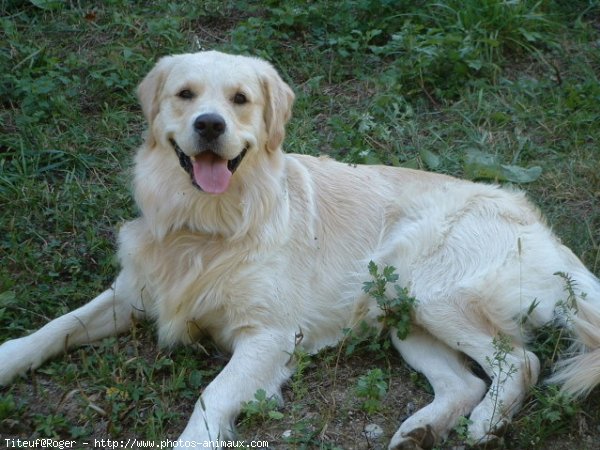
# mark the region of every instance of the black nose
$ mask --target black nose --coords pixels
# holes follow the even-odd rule
[[[199,134],[203,138],[208,142],[215,140],[217,138],[225,132],[226,124],[222,116],[217,114],[209,113],[207,114],[203,114],[197,117],[194,122],[194,128]]]

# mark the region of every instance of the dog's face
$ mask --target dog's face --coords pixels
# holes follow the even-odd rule
[[[170,157],[177,158],[195,186],[206,193],[219,194],[226,192],[232,178],[248,156],[255,152],[278,152],[284,136],[285,124],[290,116],[294,96],[291,90],[268,63],[254,58],[229,55],[217,52],[203,52],[194,54],[178,55],[161,59],[139,86],[138,93],[143,110],[150,126],[148,145],[172,151]]]

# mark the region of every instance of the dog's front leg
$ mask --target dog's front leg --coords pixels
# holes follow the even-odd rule
[[[88,303],[77,309],[53,320],[37,331],[27,336],[7,341],[0,346],[0,385],[7,385],[16,376],[38,367],[45,361],[70,347],[92,342],[125,331],[130,325],[133,315],[139,316],[143,315],[142,309],[141,292],[137,289],[135,280],[123,271],[111,288],[106,290]]]
[[[229,362],[217,377],[209,384],[196,404],[190,419],[178,442],[179,447],[185,447],[194,442],[198,445],[210,448],[221,448],[221,442],[232,438],[234,433],[234,422],[241,410],[242,403],[253,399],[257,390],[264,389],[268,396],[275,396],[281,398],[280,387],[288,379],[292,372],[292,356],[294,349],[294,333],[270,332],[264,330],[257,334],[244,334],[237,339],[233,354]]]

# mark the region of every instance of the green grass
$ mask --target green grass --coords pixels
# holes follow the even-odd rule
[[[287,151],[314,154],[325,153],[349,163],[383,163],[510,183],[533,167],[542,171],[518,184],[538,203],[557,233],[596,274],[600,274],[600,33],[600,5],[597,0],[564,2],[442,0],[435,2],[392,0],[252,2],[230,1],[132,2],[121,0],[88,3],[57,0],[0,1],[0,211],[0,341],[28,333],[53,318],[84,303],[107,286],[118,271],[114,256],[115,229],[137,213],[130,196],[129,173],[132,158],[144,127],[133,89],[160,55],[209,49],[255,54],[272,61],[295,90],[297,100],[286,143]],[[198,394],[226,359],[222,355],[184,348],[167,355],[155,349],[153,328],[142,323],[132,336],[105,341],[54,360],[34,375],[0,392],[0,432],[1,436],[121,437],[174,438],[180,432]],[[366,423],[377,422],[389,438],[406,414],[407,405],[422,406],[430,396],[391,351],[355,352],[332,350],[313,359],[285,393],[289,401],[280,420],[242,423],[243,437],[265,439],[288,448],[343,448],[366,440],[359,432]],[[600,405],[593,398],[582,405],[563,404],[552,391],[537,390],[506,439],[508,448],[541,447],[556,441],[559,448],[586,448],[599,440]],[[387,382],[387,394],[367,414],[354,394],[357,385],[377,369]],[[469,155],[484,153],[484,158],[467,164]],[[498,170],[498,164],[511,166],[509,173]]]

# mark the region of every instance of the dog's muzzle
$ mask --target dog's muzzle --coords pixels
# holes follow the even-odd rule
[[[194,165],[191,157],[184,153],[175,140],[172,138],[169,140],[177,156],[181,166],[190,176],[193,185],[202,191],[205,190],[196,179],[194,171]],[[227,170],[233,175],[239,166],[246,154],[249,146],[246,146],[235,159],[227,160]],[[220,158],[218,155],[214,154],[214,158]]]

